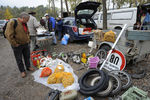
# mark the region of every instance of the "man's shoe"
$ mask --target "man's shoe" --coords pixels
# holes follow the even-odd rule
[[[21,72],[21,76],[22,78],[26,77],[26,73],[25,72]]]
[[[34,71],[35,69],[31,67],[30,67],[26,70],[30,71]]]

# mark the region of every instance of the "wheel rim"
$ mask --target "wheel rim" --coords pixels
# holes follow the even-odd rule
[[[101,65],[106,58],[106,54],[107,56],[106,50],[102,49],[99,49],[99,50],[96,54],[95,56],[98,56],[100,60],[99,63],[99,65],[100,63]]]

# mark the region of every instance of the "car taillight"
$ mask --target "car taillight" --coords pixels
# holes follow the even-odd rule
[[[77,27],[72,27],[73,32],[77,32]]]

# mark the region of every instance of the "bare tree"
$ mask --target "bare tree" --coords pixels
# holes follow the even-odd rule
[[[67,0],[65,0],[65,3],[68,15],[69,15],[69,10]]]
[[[102,0],[103,8],[103,29],[107,29],[107,13],[106,4],[106,0]]]
[[[61,17],[63,17],[63,0],[61,0]]]

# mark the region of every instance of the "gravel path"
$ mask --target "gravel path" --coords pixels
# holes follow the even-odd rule
[[[18,70],[14,56],[11,48],[7,40],[0,36],[0,78],[0,100],[44,100],[45,98],[45,97],[50,89],[50,88],[47,87],[41,84],[37,83],[33,81],[34,79],[30,72],[27,72],[27,76],[26,78],[22,78],[20,77],[20,73]],[[63,51],[65,52],[76,51],[80,51],[85,50],[85,52],[87,52],[89,51],[89,47],[87,46],[87,42],[82,41],[75,43],[70,43],[66,46],[60,45],[60,41],[56,46],[51,46],[50,43],[52,41],[48,41],[46,44],[46,45],[41,46],[42,48],[46,47],[44,48],[50,51],[50,52],[54,52],[59,53]],[[148,62],[141,63],[137,66],[139,67],[143,67],[147,69],[147,73],[145,78],[138,80],[133,79],[133,84],[141,89],[146,90],[144,91],[149,91],[149,98],[150,96],[150,82],[149,84],[150,78],[150,67]],[[75,74],[79,76],[80,77],[87,69],[85,68],[81,70],[77,71],[80,67],[82,67],[84,66],[80,64],[76,64],[70,61],[68,63],[73,67]],[[78,100],[82,100],[87,97],[81,95],[79,92],[79,96]],[[109,100],[106,98],[100,98],[96,97],[95,100]],[[129,68],[132,69],[134,68]]]

